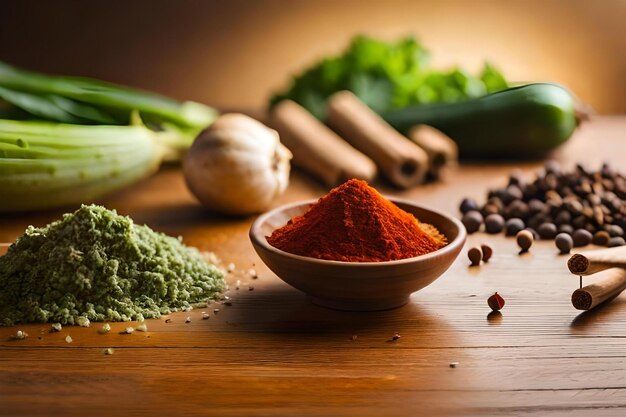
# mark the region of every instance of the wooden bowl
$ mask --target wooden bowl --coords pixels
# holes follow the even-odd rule
[[[293,216],[304,213],[315,200],[291,204],[280,207],[263,214],[252,224],[249,234],[252,243],[257,253],[266,265],[282,280],[307,294],[315,304],[334,309],[356,311],[372,311],[396,308],[407,303],[411,294],[429,285],[446,271],[457,257],[463,246],[466,238],[466,231],[459,220],[441,213],[415,205],[411,202],[390,198],[398,207],[412,214],[421,221],[433,225],[448,238],[449,242],[447,246],[428,254],[400,260],[381,262],[348,262],[324,260],[291,254],[271,246],[266,239],[274,230],[282,226]]]

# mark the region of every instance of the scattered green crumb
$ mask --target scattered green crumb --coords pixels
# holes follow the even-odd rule
[[[27,333],[21,330],[17,330],[16,334],[13,337],[13,339],[20,340],[22,340],[29,336],[28,335]]]
[[[148,332],[147,325],[143,323],[135,327],[135,330],[141,332]]]
[[[51,326],[51,332],[60,332],[62,329],[62,327],[61,323],[53,323]]]
[[[106,355],[113,355],[114,351],[112,348],[107,348],[105,349],[104,349],[103,353]]]
[[[77,324],[82,327],[90,327],[90,321],[87,317],[81,316],[80,315],[77,319]]]
[[[29,226],[23,235],[10,246],[6,254],[0,258],[0,325],[34,322],[57,322],[61,324],[78,324],[81,316],[90,321],[129,321],[147,318],[156,318],[174,311],[191,309],[194,304],[217,298],[225,288],[223,272],[214,265],[206,262],[206,256],[196,249],[183,245],[180,240],[152,230],[148,227],[134,224],[130,218],[96,205],[85,206],[42,228]]]
[[[121,330],[120,334],[131,334],[136,330],[132,327],[126,327],[122,332]]]
[[[73,340],[71,336],[69,335],[67,335],[65,339],[65,340],[68,344],[73,342]]]
[[[102,334],[106,334],[110,332],[111,328],[110,324],[108,323],[104,323],[101,328],[101,329],[98,330],[98,333]]]

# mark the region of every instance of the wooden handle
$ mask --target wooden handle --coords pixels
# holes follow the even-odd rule
[[[457,165],[458,161],[458,147],[456,143],[441,131],[431,126],[421,124],[413,127],[409,130],[408,138],[418,145],[427,153],[429,160],[429,165],[428,174],[433,178],[439,178],[444,167]]]
[[[568,261],[568,267],[571,272],[576,275],[590,275],[614,267],[626,268],[626,246],[609,248],[578,253],[574,254]]]
[[[376,164],[369,158],[351,146],[302,107],[291,100],[283,100],[272,109],[270,116],[270,124],[279,132],[282,142],[292,151],[294,164],[318,178],[328,185],[333,186],[353,178],[369,181],[373,180],[377,172]]]
[[[328,124],[353,146],[371,158],[390,181],[398,187],[405,188],[424,182],[428,167],[428,156],[424,150],[399,133],[349,91],[341,91],[331,96],[328,103],[327,118]]]
[[[612,268],[596,274],[602,279],[598,282],[576,290],[571,297],[573,307],[579,310],[590,310],[598,305],[611,300],[617,296],[626,289],[626,270],[619,268]]]

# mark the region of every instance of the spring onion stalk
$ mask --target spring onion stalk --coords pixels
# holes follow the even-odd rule
[[[65,123],[86,124],[129,125],[133,112],[137,112],[146,125],[153,130],[170,132],[169,146],[178,150],[187,148],[200,131],[210,125],[217,116],[217,111],[200,103],[190,101],[180,102],[163,96],[93,79],[76,77],[54,76],[23,70],[0,62],[0,100],[19,109],[29,118]]]
[[[166,148],[163,144],[170,140],[168,132],[155,132],[142,125],[120,126],[100,125],[88,126],[34,121],[0,120],[0,197],[0,212],[7,212],[37,210],[74,205],[92,201],[110,192],[131,184],[155,172],[162,160]]]

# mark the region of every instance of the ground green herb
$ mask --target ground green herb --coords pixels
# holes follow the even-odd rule
[[[31,322],[57,322],[63,324],[77,324],[81,316],[93,321],[126,321],[153,318],[179,310],[190,308],[193,304],[217,297],[224,288],[223,273],[215,265],[208,264],[197,249],[184,246],[179,240],[154,231],[148,227],[134,224],[130,218],[96,205],[84,206],[43,228],[29,227],[0,260],[0,325]]]

